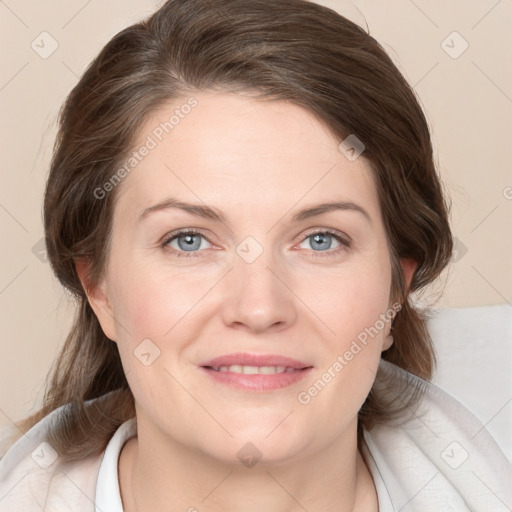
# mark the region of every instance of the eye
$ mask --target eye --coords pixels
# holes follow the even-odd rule
[[[340,233],[332,232],[328,230],[321,231],[316,231],[308,234],[298,247],[306,249],[310,249],[316,252],[326,252],[325,256],[331,255],[349,247],[350,247],[350,240],[345,236]],[[306,243],[309,247],[305,246]]]
[[[210,242],[200,233],[192,230],[187,230],[175,233],[165,239],[162,245],[166,248],[171,249],[171,252],[175,252],[177,256],[185,256],[187,255],[182,253],[192,253],[197,252],[203,249],[207,249],[211,246]]]
[[[315,256],[331,256],[342,250],[350,247],[350,239],[344,234],[327,230],[317,230],[307,235],[299,245],[300,248],[312,250]],[[212,248],[212,244],[208,241],[204,235],[197,231],[191,230],[183,230],[171,234],[163,241],[162,247],[180,257],[190,257],[200,255],[193,253],[198,253],[205,249]],[[303,245],[308,243],[309,247]]]

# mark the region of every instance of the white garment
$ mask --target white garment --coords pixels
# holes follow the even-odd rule
[[[472,414],[446,393],[431,384],[427,384],[420,406],[409,418],[399,425],[376,426],[369,432],[364,430],[365,452],[377,491],[380,512],[503,512],[512,510],[512,468],[492,438]],[[118,461],[121,448],[128,439],[136,435],[136,420],[132,419],[124,423],[116,432],[102,455],[67,464],[60,463],[49,445],[44,445],[47,430],[63,411],[63,406],[43,419],[13,445],[0,461],[0,512],[62,512],[69,511],[92,512],[123,512],[118,479]],[[394,379],[403,379],[412,386],[421,380],[390,363],[381,360],[381,369]]]
[[[122,502],[120,493],[118,475],[118,462],[121,450],[126,441],[137,434],[136,420],[133,418],[123,424],[116,432],[107,446],[100,466],[96,488],[96,512],[123,512]]]

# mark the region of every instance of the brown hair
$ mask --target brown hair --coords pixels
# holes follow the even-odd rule
[[[353,133],[365,144],[364,156],[370,162],[378,188],[392,262],[392,297],[403,305],[393,324],[394,344],[381,357],[427,380],[433,371],[434,353],[423,317],[409,302],[409,292],[421,289],[436,278],[448,262],[453,247],[447,216],[447,208],[435,167],[428,125],[413,91],[382,48],[366,31],[328,8],[302,0],[169,0],[151,17],[120,32],[104,47],[69,95],[60,113],[60,123],[44,200],[44,221],[48,256],[56,276],[78,301],[76,320],[49,378],[43,408],[20,424],[24,431],[61,405],[69,404],[63,419],[50,434],[49,441],[65,460],[80,459],[102,451],[119,425],[135,415],[134,400],[123,371],[117,345],[105,336],[90,306],[74,265],[78,259],[89,260],[91,285],[97,283],[107,261],[112,215],[119,186],[100,201],[93,192],[103,186],[123,161],[148,115],[165,103],[200,90],[213,89],[235,92],[252,92],[267,100],[287,100],[318,116],[341,141]],[[404,408],[380,402],[372,389],[359,414],[360,430],[391,419]],[[418,265],[407,291],[399,262],[400,258],[413,258]]]

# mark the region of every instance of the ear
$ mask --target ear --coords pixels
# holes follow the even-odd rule
[[[409,289],[412,278],[416,269],[418,265],[416,261],[412,259],[408,258],[400,259],[400,263],[404,277],[406,288]]]
[[[116,324],[113,309],[108,298],[108,290],[105,280],[103,280],[95,286],[91,286],[90,275],[90,261],[83,259],[75,260],[75,267],[83,288],[87,296],[88,301],[96,316],[100,324],[105,335],[113,341],[117,340]]]
[[[392,334],[388,334],[388,335],[384,340],[382,347],[381,352],[383,352],[389,349],[393,343],[393,338]]]

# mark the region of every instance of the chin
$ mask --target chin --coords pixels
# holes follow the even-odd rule
[[[225,435],[218,443],[205,433],[203,439],[208,441],[208,445],[203,447],[206,453],[212,458],[227,464],[245,465],[248,469],[257,464],[261,467],[263,465],[273,466],[287,463],[299,458],[304,455],[310,443],[294,428],[294,436],[284,430],[280,432],[275,428],[277,423],[270,428],[252,425],[244,429],[230,432],[235,437],[227,439]]]

